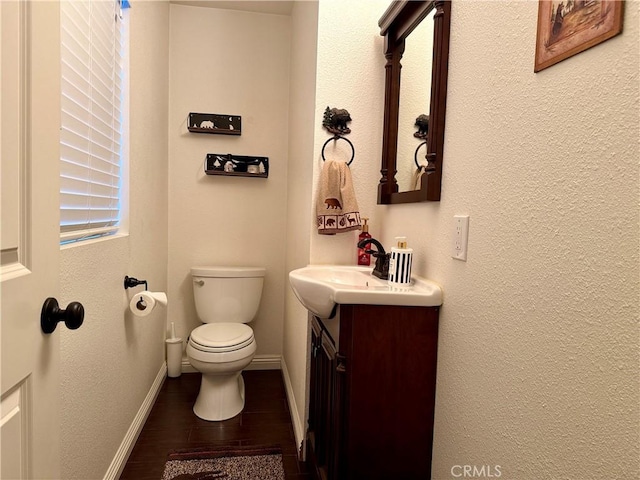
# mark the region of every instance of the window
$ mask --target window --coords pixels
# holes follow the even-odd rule
[[[61,105],[62,111],[60,141],[60,232],[61,244],[117,233],[119,227],[123,147],[123,105],[125,77],[124,58],[125,19],[118,0],[62,0],[61,5]]]

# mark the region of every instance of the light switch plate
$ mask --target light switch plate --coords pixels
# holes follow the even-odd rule
[[[468,260],[467,259],[468,234],[469,222],[469,215],[455,215],[454,218],[453,239],[452,246],[452,258],[464,261]]]

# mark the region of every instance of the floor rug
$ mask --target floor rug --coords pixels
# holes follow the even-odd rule
[[[176,451],[169,454],[161,480],[285,480],[281,449],[277,447],[217,447],[215,448],[204,448]]]

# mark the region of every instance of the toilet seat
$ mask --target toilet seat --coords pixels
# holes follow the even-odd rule
[[[255,341],[253,331],[248,325],[241,323],[212,323],[202,325],[193,330],[191,333],[189,341],[192,347],[202,352],[213,353],[220,353],[236,351],[246,347]]]

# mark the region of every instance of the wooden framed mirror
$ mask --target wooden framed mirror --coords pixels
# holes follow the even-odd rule
[[[378,187],[378,204],[393,204],[440,200],[447,88],[451,0],[405,0],[393,2],[378,22],[384,39],[384,54],[387,61],[385,67],[385,99],[381,177]],[[419,114],[428,115],[428,128],[425,141],[408,133],[420,127],[407,124],[409,120],[416,123]],[[401,83],[402,60],[407,47],[405,81]]]

